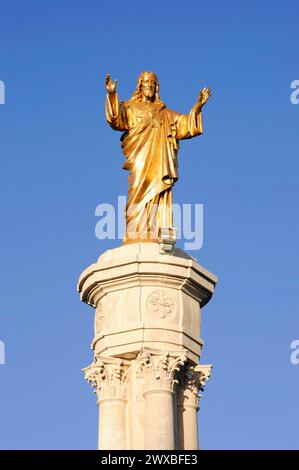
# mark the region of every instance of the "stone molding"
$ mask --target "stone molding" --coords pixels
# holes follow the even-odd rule
[[[159,254],[159,244],[151,243],[136,243],[129,245],[125,245],[106,252],[93,264],[83,271],[78,282],[77,289],[80,293],[81,300],[94,307],[105,294],[117,290],[145,285],[161,286],[179,289],[199,301],[201,307],[208,303],[213,294],[217,280],[216,276],[197,263],[195,259],[179,249],[175,248],[173,256],[167,256]]]

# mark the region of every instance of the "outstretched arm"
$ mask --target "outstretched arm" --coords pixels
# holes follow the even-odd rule
[[[196,103],[193,107],[189,114],[185,115],[179,115],[179,116],[176,122],[176,140],[191,138],[195,136],[199,135],[203,132],[202,121],[202,109],[210,97],[211,95],[211,91],[208,87],[201,90]]]
[[[126,112],[124,104],[119,101],[118,95],[116,91],[117,81],[116,79],[113,83],[109,74],[108,74],[105,81],[105,85],[107,92],[105,112],[106,110],[106,118],[108,123],[113,129],[123,131],[127,130],[127,123]]]

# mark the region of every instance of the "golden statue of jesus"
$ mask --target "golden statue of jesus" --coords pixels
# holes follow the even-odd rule
[[[202,108],[211,96],[210,88],[202,89],[196,103],[188,114],[180,114],[167,108],[159,96],[159,83],[156,74],[152,72],[144,72],[139,76],[136,90],[131,98],[125,102],[120,102],[116,90],[117,81],[112,82],[108,74],[105,83],[107,92],[106,105],[106,120],[112,128],[124,132],[121,138],[123,152],[126,158],[123,168],[129,171],[129,183],[128,198],[126,208],[126,235],[123,243],[141,241],[158,241],[159,228],[172,228],[172,187],[178,179],[178,166],[177,157],[179,146],[179,140],[192,138],[202,133]]]

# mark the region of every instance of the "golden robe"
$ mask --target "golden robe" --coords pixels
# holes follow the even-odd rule
[[[106,103],[106,120],[112,128],[124,132],[121,138],[123,152],[126,158],[123,168],[129,171],[129,186],[126,210],[126,235],[125,242],[136,241],[157,241],[159,227],[172,228],[172,187],[178,178],[178,164],[177,157],[179,146],[179,140],[191,138],[202,133],[202,114],[195,112],[194,107],[188,115],[177,113],[167,108],[164,103],[130,100],[126,102],[119,102],[118,95],[114,94],[107,94]]]

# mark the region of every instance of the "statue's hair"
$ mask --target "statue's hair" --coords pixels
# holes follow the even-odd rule
[[[131,98],[130,101],[136,101],[138,102],[142,100],[142,94],[141,89],[142,85],[142,81],[145,75],[152,75],[155,77],[156,83],[155,99],[154,100],[155,102],[163,104],[163,103],[159,96],[159,84],[157,76],[154,72],[150,72],[146,71],[142,72],[138,78],[136,89]]]

